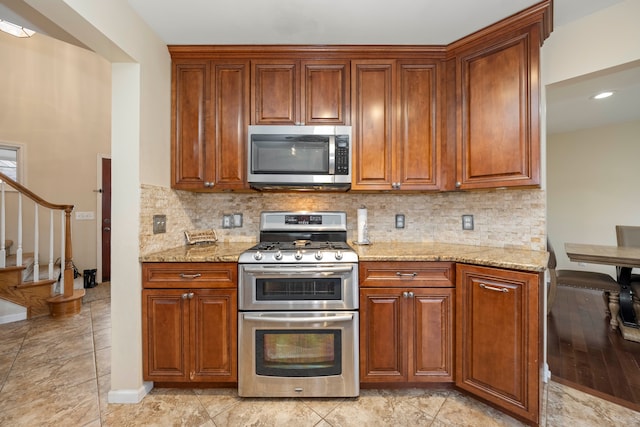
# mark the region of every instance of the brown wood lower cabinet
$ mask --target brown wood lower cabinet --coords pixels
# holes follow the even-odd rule
[[[161,382],[202,382],[221,383],[237,381],[237,271],[235,263],[143,263],[142,319],[143,333],[143,375],[145,380]]]
[[[468,265],[456,264],[457,287],[456,352],[456,386],[532,424],[539,424],[540,396],[540,372],[542,356],[541,297],[542,274]]]
[[[364,383],[453,382],[453,347],[454,272],[452,263],[420,262],[360,262],[360,381]]]

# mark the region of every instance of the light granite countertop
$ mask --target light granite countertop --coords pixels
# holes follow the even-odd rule
[[[198,244],[181,246],[144,255],[140,257],[140,262],[237,262],[240,254],[255,245],[255,242],[218,242],[214,243]]]
[[[359,261],[447,261],[527,271],[542,272],[546,269],[549,254],[545,251],[539,251],[516,249],[442,243],[390,242],[376,243],[369,245],[352,245],[358,254]]]
[[[358,254],[360,261],[445,261],[536,272],[543,272],[546,268],[549,254],[545,251],[539,251],[441,243],[391,242],[377,242],[370,245],[352,245]],[[140,262],[237,262],[239,254],[256,244],[249,242],[217,242],[219,243],[188,246],[182,246],[145,255],[140,257]]]

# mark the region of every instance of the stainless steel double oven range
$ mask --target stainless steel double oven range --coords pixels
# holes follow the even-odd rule
[[[238,281],[239,296],[238,333],[238,394],[245,397],[350,397],[359,395],[359,358],[358,272],[357,255],[346,241],[347,231],[346,212],[262,212],[260,226],[260,243],[240,255]]]

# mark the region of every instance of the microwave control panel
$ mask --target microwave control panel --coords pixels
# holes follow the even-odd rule
[[[335,175],[349,175],[349,140],[348,136],[344,135],[337,135],[335,138],[336,151],[335,156]]]

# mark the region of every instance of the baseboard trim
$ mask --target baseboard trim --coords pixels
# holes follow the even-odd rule
[[[18,313],[2,315],[0,317],[0,324],[2,324],[14,322],[24,320],[28,319],[27,318],[26,309],[24,313]]]
[[[108,403],[121,404],[136,404],[140,402],[153,388],[154,382],[143,382],[143,385],[139,389],[135,390],[128,389],[114,390],[110,390],[108,394]]]

